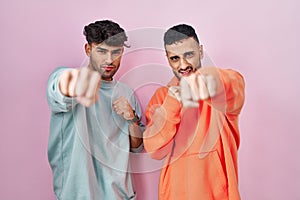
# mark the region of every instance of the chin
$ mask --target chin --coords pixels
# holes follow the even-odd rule
[[[102,74],[101,79],[106,80],[112,80],[113,78],[113,76],[107,76]]]

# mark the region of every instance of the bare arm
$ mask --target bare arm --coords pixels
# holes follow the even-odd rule
[[[142,131],[140,126],[138,122],[139,122],[139,119],[136,119],[137,117],[132,107],[126,98],[122,96],[115,101],[113,103],[113,108],[115,112],[129,122],[129,126],[130,142],[131,148],[138,148],[142,143],[143,142],[142,137]]]
[[[136,123],[130,123],[129,126],[130,140],[130,144],[131,148],[138,148],[142,143],[143,142],[142,137],[142,133],[141,128],[138,123],[139,122],[134,122]]]

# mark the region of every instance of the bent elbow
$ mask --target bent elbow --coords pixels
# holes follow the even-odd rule
[[[157,160],[161,160],[163,159],[170,153],[172,146],[173,143],[171,142],[166,145],[162,147],[158,147],[154,145],[149,144],[147,140],[144,140],[144,148],[147,153],[148,153],[151,158]]]

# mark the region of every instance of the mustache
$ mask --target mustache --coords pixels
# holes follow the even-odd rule
[[[111,63],[107,64],[103,64],[99,66],[102,67],[111,66],[116,67],[116,65]]]
[[[181,73],[187,71],[193,71],[193,68],[190,66],[186,67],[188,68],[183,69],[179,69],[178,72]]]

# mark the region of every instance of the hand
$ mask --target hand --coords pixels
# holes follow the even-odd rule
[[[209,98],[216,96],[217,84],[215,77],[209,74],[203,75],[197,72],[187,77],[183,77],[180,82],[181,90],[181,97],[183,105],[183,106],[188,107],[198,107],[199,105],[199,100],[205,100]]]
[[[131,106],[126,98],[122,96],[123,97],[118,98],[117,100],[113,102],[112,107],[113,105],[113,109],[118,115],[122,116],[125,120],[132,120],[134,117],[134,112]]]
[[[77,101],[83,105],[88,107],[95,103],[98,99],[98,90],[100,86],[101,80],[101,78],[98,72],[91,70],[86,67],[83,68],[79,69],[77,69],[67,70],[63,72],[59,79],[59,88],[63,95],[71,97],[76,97]]]
[[[168,90],[168,94],[171,96],[175,98],[179,101],[181,101],[180,86],[170,86]]]

